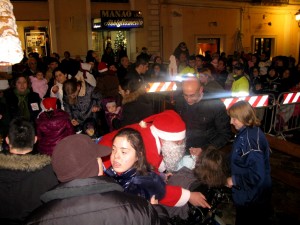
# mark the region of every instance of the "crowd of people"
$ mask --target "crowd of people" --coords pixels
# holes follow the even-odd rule
[[[279,93],[300,87],[300,67],[291,58],[279,56],[270,60],[264,55],[237,53],[227,57],[223,54],[191,55],[185,43],[181,42],[173,53],[176,64],[177,75],[183,78],[179,89],[174,95],[175,104],[172,109],[156,112],[146,92],[146,83],[150,81],[164,81],[173,78],[159,56],[149,56],[146,47],[131,65],[126,54],[122,54],[117,63],[111,55],[111,49],[107,48],[100,61],[93,50],[87,52],[86,61],[71,58],[70,52],[66,51],[62,61],[57,54],[43,60],[32,53],[24,64],[15,65],[12,79],[0,80],[0,133],[3,140],[0,157],[0,220],[1,224],[115,224],[119,223],[126,224],[179,224],[189,220],[191,207],[212,208],[211,203],[204,192],[198,190],[197,186],[230,188],[236,208],[236,225],[259,224],[270,224],[271,208],[271,183],[269,159],[270,150],[254,109],[245,101],[238,102],[227,110],[218,96],[228,93]],[[236,134],[230,158],[219,151],[235,136],[231,124],[235,129]]]

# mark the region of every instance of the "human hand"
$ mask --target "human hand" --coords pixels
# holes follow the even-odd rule
[[[72,118],[71,122],[73,126],[78,126],[79,124],[79,122],[77,120],[73,119]]]
[[[192,205],[196,206],[200,206],[204,208],[211,208],[211,206],[207,203],[206,198],[202,193],[198,192],[190,192],[190,197],[189,201]]]
[[[196,156],[200,156],[200,155],[202,152],[202,148],[197,148],[191,147],[189,150],[191,155]]]
[[[230,188],[232,188],[233,184],[232,177],[228,177],[227,179],[226,186]]]
[[[100,107],[98,106],[93,106],[91,111],[94,113],[94,112],[98,112],[100,109]]]
[[[101,158],[99,158],[101,157],[97,158],[98,165],[99,167],[99,171],[98,176],[103,176],[103,163]]]
[[[153,206],[154,205],[158,204],[158,200],[155,198],[155,195],[153,195],[150,200],[150,202]]]
[[[56,86],[53,86],[52,91],[55,95],[59,90],[58,86],[54,85]]]
[[[169,176],[170,178],[173,174],[169,172],[168,171],[165,175],[165,182],[167,183],[169,179]]]

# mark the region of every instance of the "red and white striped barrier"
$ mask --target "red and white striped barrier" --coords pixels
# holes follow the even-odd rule
[[[267,95],[261,95],[257,96],[248,96],[242,97],[226,98],[222,98],[221,100],[224,104],[226,108],[227,109],[231,107],[234,104],[239,101],[243,100],[249,102],[252,107],[261,107],[268,106],[268,100],[269,96]]]
[[[149,93],[162,92],[171,91],[175,91],[177,88],[176,82],[172,82],[174,81],[170,82],[158,82],[148,83],[148,86],[146,88],[146,92]]]
[[[283,105],[286,104],[296,103],[300,103],[300,92],[296,92],[292,93],[288,93],[284,94],[284,98],[282,103]]]

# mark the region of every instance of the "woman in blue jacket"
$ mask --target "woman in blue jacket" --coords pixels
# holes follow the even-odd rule
[[[265,224],[263,225],[270,224],[269,220],[271,209],[271,191],[272,185],[270,171],[270,164],[269,160],[270,150],[269,145],[263,131],[259,128],[260,122],[256,116],[254,110],[248,102],[244,101],[240,101],[236,103],[228,110],[228,114],[231,118],[231,123],[235,128],[238,131],[234,141],[231,156],[231,176],[227,180],[227,185],[232,188],[232,192],[233,200],[236,206],[236,225]]]

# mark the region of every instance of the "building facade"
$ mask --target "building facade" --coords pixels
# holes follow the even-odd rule
[[[195,54],[202,53],[208,50],[224,52],[231,55],[235,51],[256,52],[269,51],[270,56],[283,55],[292,56],[299,60],[300,37],[300,29],[294,15],[300,8],[300,0],[250,0],[230,1],[190,0],[130,0],[126,1],[76,0],[50,0],[46,1],[12,1],[15,16],[17,21],[18,29],[23,48],[27,51],[38,51],[42,54],[48,54],[52,52],[58,52],[61,56],[66,49],[71,52],[72,56],[79,55],[84,57],[89,49],[96,50],[100,56],[109,42],[114,50],[121,44],[125,46],[131,62],[135,60],[136,55],[140,53],[142,47],[147,47],[150,54],[163,56],[164,61],[168,62],[169,57],[180,42],[185,41],[190,52]],[[97,27],[97,21],[105,21],[111,25],[118,20],[122,22],[116,26],[112,27]],[[133,16],[135,12],[140,12],[139,18]],[[138,20],[140,26],[135,27],[130,25],[136,25]]]

